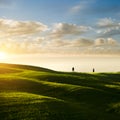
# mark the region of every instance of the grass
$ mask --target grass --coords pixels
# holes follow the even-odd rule
[[[73,72],[69,73],[61,72],[57,72],[52,70],[31,66],[20,65],[8,64],[0,64],[0,119],[3,120],[60,120],[120,120],[120,73],[77,73]]]

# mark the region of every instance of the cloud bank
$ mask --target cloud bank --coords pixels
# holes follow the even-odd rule
[[[106,34],[112,32],[112,30],[116,30],[119,34],[119,22],[115,22],[113,19],[109,18],[103,18],[105,19],[100,19],[97,23],[97,27],[94,28],[90,26],[79,25],[67,23],[57,23],[50,27],[40,22],[32,21],[21,21],[6,19],[0,19],[0,51],[4,51],[9,53],[20,54],[33,53],[48,54],[55,53],[64,55],[65,54],[70,54],[70,55],[74,54],[78,55],[83,54],[105,54],[120,55],[120,46],[119,41],[115,39],[116,38],[110,36],[106,38]],[[90,38],[86,37],[87,34],[91,34],[91,31],[93,35],[98,34],[95,36],[99,36],[95,38]],[[105,30],[110,30],[106,32],[105,34]],[[103,37],[99,37],[100,34]]]

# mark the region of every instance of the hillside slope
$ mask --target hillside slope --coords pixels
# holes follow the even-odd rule
[[[62,120],[120,120],[120,73],[98,73],[94,74],[80,73],[67,73],[57,72],[47,69],[37,67],[22,65],[4,64],[0,64],[0,119],[5,120]]]

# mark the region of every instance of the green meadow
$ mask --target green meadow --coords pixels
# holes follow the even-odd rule
[[[43,68],[31,66],[22,65],[6,64],[0,64],[0,120],[120,120],[120,72],[116,73],[90,73],[62,72],[58,72],[51,70]]]

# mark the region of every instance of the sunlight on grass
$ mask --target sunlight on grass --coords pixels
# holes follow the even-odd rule
[[[1,103],[5,103],[5,105],[21,104],[28,104],[39,103],[47,101],[47,102],[52,101],[59,101],[63,102],[65,101],[55,98],[46,96],[33,94],[24,92],[1,92],[0,95],[3,100],[4,98],[4,101],[0,101],[0,103],[3,102]]]
[[[114,85],[106,84],[105,87],[117,89],[120,89],[120,85]]]
[[[69,91],[83,89],[94,89],[91,87],[82,86],[78,85],[74,85],[61,83],[52,82],[42,81],[38,81],[41,83],[45,85],[46,85],[50,86],[54,88],[55,87],[63,88]]]

